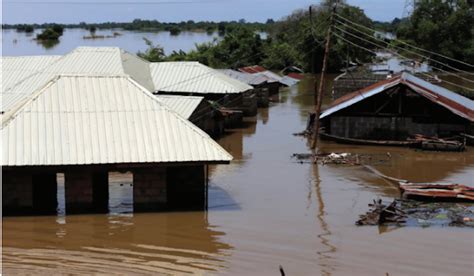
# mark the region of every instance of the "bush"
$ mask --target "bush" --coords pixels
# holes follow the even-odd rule
[[[51,28],[47,28],[41,33],[36,36],[37,40],[58,40],[61,35],[61,34],[58,33]]]

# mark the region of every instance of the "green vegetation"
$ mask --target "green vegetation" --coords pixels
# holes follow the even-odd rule
[[[474,63],[474,11],[472,1],[469,4],[467,0],[421,0],[417,5],[411,17],[401,22],[396,30],[398,38],[406,41],[418,47],[472,64]],[[462,66],[447,59],[442,61],[458,68]],[[438,60],[440,57],[435,56]],[[471,68],[463,68],[468,70]]]
[[[144,53],[140,52],[137,53],[138,56],[152,62],[160,62],[165,60],[165,58],[164,49],[158,45],[153,45],[152,41],[146,38],[143,38],[148,47],[148,48]]]
[[[59,38],[62,34],[62,32],[58,33],[58,30],[54,30],[53,28],[48,28],[41,32],[43,33],[37,34],[36,39],[39,40],[58,40]]]
[[[16,30],[17,32],[21,32],[32,33],[34,31],[34,27],[31,25],[25,24],[21,24],[16,26]]]
[[[298,10],[283,20],[276,22],[272,20],[267,20],[267,39],[262,39],[260,33],[253,28],[245,25],[237,26],[218,24],[218,31],[223,37],[210,43],[196,45],[196,49],[186,53],[182,51],[174,52],[163,59],[173,61],[189,61],[194,60],[215,68],[236,68],[249,65],[259,64],[271,69],[282,69],[287,66],[292,65],[304,68],[308,72],[319,72],[321,66],[324,47],[323,43],[329,24],[331,1],[327,0],[319,6],[314,6],[312,20],[310,20],[309,12],[305,10]],[[371,60],[372,55],[358,48],[349,46],[346,42],[334,39],[331,48],[329,71],[336,71],[346,66],[348,61],[354,61],[365,62]],[[357,23],[372,27],[372,21],[358,8],[345,5],[339,7],[337,12]],[[353,39],[360,45],[371,49],[371,44],[365,45],[356,39]],[[154,60],[154,56],[148,57],[145,52],[142,57],[149,60]],[[147,52],[153,53],[154,45],[148,44],[150,48]]]
[[[208,21],[204,21],[196,22],[192,20],[173,23],[160,22],[156,20],[148,20],[136,19],[131,22],[115,22],[95,23],[91,24],[83,22],[76,24],[55,24],[51,23],[39,24],[14,24],[16,25],[8,24],[2,24],[3,29],[14,29],[23,28],[26,26],[30,26],[35,29],[42,29],[51,28],[52,26],[59,25],[64,28],[80,28],[88,30],[93,26],[99,29],[117,29],[147,31],[171,31],[173,28],[173,32],[192,31],[199,31],[218,30],[220,34],[224,35],[226,30],[230,30],[244,26],[257,31],[267,31],[267,27],[271,25],[267,23],[251,22],[245,22],[245,20],[216,22]]]

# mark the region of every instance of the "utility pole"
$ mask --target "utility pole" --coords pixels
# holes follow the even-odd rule
[[[320,124],[319,119],[321,111],[321,106],[324,92],[325,76],[329,51],[332,26],[334,22],[334,16],[337,7],[338,1],[336,0],[333,9],[331,13],[330,22],[326,37],[326,42],[321,73],[319,87],[317,91],[316,97],[315,116],[313,124],[313,134],[311,146],[311,150],[316,148],[319,134],[319,130]],[[317,85],[315,81],[315,90]]]

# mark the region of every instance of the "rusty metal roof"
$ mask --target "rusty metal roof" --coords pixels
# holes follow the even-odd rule
[[[380,93],[398,84],[402,84],[407,86],[417,93],[433,102],[442,106],[454,113],[474,123],[474,101],[460,95],[445,88],[433,84],[405,72],[399,75],[389,79],[381,81],[372,85],[344,96],[334,101],[329,108],[322,113],[320,117],[322,119],[338,111],[348,107],[367,98]]]
[[[128,76],[109,76],[59,75],[30,95],[26,101],[14,111],[3,115],[1,134],[2,138],[2,166],[31,166],[142,163],[186,162],[228,162],[233,158],[206,133],[172,110],[144,87]]]

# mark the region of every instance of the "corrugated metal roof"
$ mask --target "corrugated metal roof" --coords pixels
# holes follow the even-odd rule
[[[0,65],[2,72],[2,91],[7,89],[14,85],[18,82],[24,79],[38,71],[43,69],[58,60],[62,56],[22,56],[18,57],[0,57]]]
[[[178,93],[178,92],[185,93],[207,94],[212,93],[218,94],[241,93],[254,88],[244,83],[229,77],[211,68],[197,62],[157,62],[150,65],[153,82],[155,87],[155,91],[159,92]]]
[[[151,93],[128,76],[58,76],[31,95],[16,112],[4,116],[2,127],[2,166],[80,165],[95,164],[169,162],[227,162],[233,158],[204,132],[166,106]]]
[[[243,72],[252,73],[252,74],[255,73],[267,71],[268,70],[263,67],[258,65],[254,65],[252,66],[248,66],[240,68],[239,67],[239,71]]]
[[[265,76],[257,75],[256,75],[248,73],[236,71],[237,70],[227,69],[218,69],[216,70],[230,77],[250,85],[260,85],[265,83],[270,79]]]
[[[71,52],[57,59],[46,67],[38,69],[24,78],[17,81],[9,87],[2,88],[2,94],[3,98],[2,111],[8,111],[23,99],[47,83],[53,78],[61,74],[87,74],[91,75],[98,74],[102,75],[106,74],[115,75],[125,74],[129,75],[150,91],[154,90],[150,74],[149,63],[116,47],[79,47]]]
[[[462,117],[474,122],[474,101],[460,95],[442,87],[430,83],[407,73],[403,73],[400,75],[377,83],[365,88],[346,95],[334,101],[330,107],[321,114],[320,118],[322,119],[338,111],[350,106],[367,98],[382,92],[389,88],[399,84],[403,84],[409,87],[417,93],[438,104],[443,106],[452,112]]]
[[[158,99],[180,115],[184,118],[189,119],[189,118],[204,99],[204,97],[192,96],[167,95],[155,95]]]

